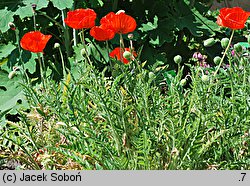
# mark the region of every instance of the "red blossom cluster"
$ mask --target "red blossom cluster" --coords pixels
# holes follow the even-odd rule
[[[136,28],[136,22],[134,18],[128,15],[123,11],[118,11],[117,13],[111,12],[109,13],[100,20],[100,24],[99,26],[95,26],[96,13],[91,9],[75,9],[77,10],[69,11],[67,14],[67,18],[63,21],[70,27],[76,29],[90,29],[90,35],[94,38],[99,41],[107,41],[113,39],[116,34],[126,34],[130,32],[133,32]],[[128,59],[121,57],[121,55],[124,51],[128,51],[128,48],[124,48],[117,47],[110,53],[110,57],[121,61],[126,64],[130,63],[129,62]],[[134,57],[136,55],[135,52],[132,52]]]
[[[122,10],[116,13],[112,12],[109,13],[100,20],[100,25],[96,27],[95,23],[97,16],[94,10],[90,9],[76,9],[67,13],[67,16],[64,21],[69,27],[76,29],[90,29],[90,35],[94,38],[99,41],[107,41],[113,39],[116,34],[126,34],[132,32],[136,29],[136,22],[134,18],[128,15]],[[219,15],[217,19],[217,24],[221,26],[229,28],[235,30],[244,28],[245,24],[247,20],[250,15],[250,12],[247,12],[242,9],[238,7],[232,8],[222,8]],[[22,48],[29,51],[36,53],[43,51],[47,43],[52,36],[43,34],[39,31],[33,31],[25,34],[20,42]],[[110,53],[110,57],[120,60],[126,64],[130,61],[121,56],[122,52],[128,51],[128,48],[117,47]],[[134,51],[130,51],[132,54],[132,59],[137,56]]]

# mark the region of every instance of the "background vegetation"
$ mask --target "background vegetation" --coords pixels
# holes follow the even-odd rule
[[[168,0],[148,1],[140,0],[124,1],[92,0],[88,1],[70,0],[59,1],[55,0],[46,1],[36,0],[14,0],[0,3],[1,22],[0,27],[0,143],[0,162],[4,167],[10,158],[19,162],[17,169],[148,169],[249,169],[250,161],[249,155],[250,95],[249,45],[246,38],[249,34],[246,28],[236,32],[233,43],[240,43],[243,49],[232,54],[233,46],[229,50],[224,64],[217,76],[213,76],[216,67],[215,56],[222,56],[221,38],[230,36],[230,30],[220,27],[215,23],[218,12],[210,12],[211,1]],[[123,10],[137,20],[137,28],[134,34],[133,43],[138,54],[138,60],[125,65],[109,58],[105,43],[95,41],[86,31],[86,40],[89,54],[92,64],[86,63],[86,57],[82,53],[83,46],[81,43],[78,31],[74,32],[68,27],[64,25],[63,20],[68,10],[87,7],[96,10],[99,19],[111,11]],[[36,55],[18,48],[19,39],[27,32],[34,30],[32,4],[37,4],[36,13],[37,28],[44,33],[54,35],[43,52],[46,68],[46,87],[41,86],[40,73]],[[16,66],[20,67],[22,60],[30,81],[25,81],[19,70],[11,80],[8,76]],[[199,59],[193,57],[193,52],[200,52],[208,65],[201,65]],[[119,38],[117,37],[109,42],[109,50],[119,46]],[[216,40],[212,46],[205,46],[203,41],[212,37]],[[67,76],[63,78],[62,59],[66,61]],[[14,22],[18,30],[15,32],[8,27],[8,22]],[[59,43],[63,56],[61,56],[59,50],[54,48],[54,43]],[[177,63],[173,60],[176,55],[181,55],[182,59]],[[125,45],[129,45],[129,39],[124,35]]]

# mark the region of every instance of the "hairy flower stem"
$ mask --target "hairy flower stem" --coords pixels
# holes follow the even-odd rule
[[[92,62],[90,58],[89,59],[89,54],[88,53],[86,44],[85,39],[84,33],[84,29],[82,29],[81,33],[82,37],[82,41],[85,51],[86,57],[90,65],[92,66]]]
[[[19,59],[21,63],[22,69],[22,74],[26,82],[29,84],[29,78],[25,70],[24,63],[22,59],[21,53],[22,53],[21,47],[20,44],[19,31],[17,27],[15,31],[16,41],[18,45]]]
[[[40,70],[41,79],[44,90],[46,88],[45,85],[44,73],[43,69],[42,60],[40,54],[41,53],[37,53],[38,59]]]
[[[37,30],[36,23],[36,13],[34,9],[33,10],[33,18],[34,30],[36,31]]]
[[[63,26],[64,30],[63,28],[64,38],[64,44],[66,51],[67,57],[70,57],[71,56],[70,41],[69,29],[68,26],[67,27],[64,21],[66,12],[65,11],[67,10],[63,10],[61,11],[62,17]]]
[[[106,43],[106,48],[109,60],[110,68],[111,73],[113,68],[109,54],[110,53],[109,49],[109,45],[107,40]]]
[[[91,41],[91,42],[98,52],[105,62],[108,63],[105,58],[104,56],[95,43]]]
[[[63,55],[60,47],[59,46],[59,51],[61,59],[63,71],[63,79],[66,79],[66,74],[65,63]]]
[[[125,50],[123,38],[121,33],[119,34],[120,36],[120,50],[121,62],[124,63],[123,57],[123,53]]]
[[[234,34],[234,30],[232,30],[232,33],[228,44],[221,59],[219,64],[214,74],[214,78],[216,76],[223,62],[229,48],[232,41],[232,39]]]

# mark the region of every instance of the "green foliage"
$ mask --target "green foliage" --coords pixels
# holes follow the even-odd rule
[[[7,45],[0,45],[0,60],[2,60],[10,55],[12,51],[16,48],[12,43],[8,43]]]
[[[27,102],[24,95],[22,87],[20,84],[22,81],[22,79],[20,75],[15,76],[13,79],[9,79],[8,77],[8,73],[4,72],[5,71],[0,71],[0,80],[1,78],[0,87],[0,98],[1,96],[0,105],[0,113],[6,113],[6,111],[12,114],[16,114],[18,109],[23,108],[23,109],[27,109],[28,107]]]
[[[1,63],[0,78],[0,150],[5,151],[4,158],[8,156],[19,160],[25,169],[45,169],[128,170],[233,169],[249,169],[249,163],[250,93],[250,70],[248,60],[247,42],[238,42],[244,48],[233,56],[230,51],[226,54],[229,67],[224,64],[215,77],[215,67],[203,67],[204,64],[192,65],[191,53],[200,49],[204,52],[214,50],[218,43],[206,48],[202,48],[202,41],[209,37],[225,37],[212,17],[205,16],[208,10],[207,1],[170,0],[167,4],[165,0],[153,1],[136,0],[130,1],[106,1],[98,0],[84,1],[32,0],[16,1],[12,0],[0,5],[0,12],[4,20],[0,24],[0,59]],[[120,45],[118,36],[108,43],[97,42],[89,34],[88,30],[84,32],[86,46],[81,44],[82,34],[78,30],[74,32],[62,23],[68,9],[83,8],[95,8],[99,18],[111,11],[117,11],[121,8],[137,20],[137,29],[134,33],[133,44],[138,57],[127,65],[110,58],[108,54],[113,48]],[[36,55],[20,49],[18,43],[23,34],[34,29],[32,4],[37,3],[36,16],[37,29],[53,35],[44,52],[44,63],[42,67],[46,78],[42,84]],[[19,31],[10,30],[6,27],[9,21],[14,21]],[[16,65],[20,70],[11,80],[7,77]],[[183,59],[177,64],[173,60],[178,54]],[[124,43],[127,48],[130,41],[124,35]],[[60,48],[53,48],[55,42],[60,44]],[[66,67],[66,74],[63,74],[63,63]],[[73,43],[73,33],[76,40]],[[187,67],[189,72],[184,72]]]
[[[71,0],[62,0],[64,1],[58,0],[50,0],[53,4],[54,6],[60,10],[66,9],[67,8],[71,8],[73,6],[73,2],[75,1]]]
[[[1,20],[0,25],[0,30],[1,32],[5,32],[9,29],[8,24],[9,22],[13,22],[14,21],[13,16],[14,15],[13,12],[9,11],[7,8],[7,7],[4,9],[0,9]]]

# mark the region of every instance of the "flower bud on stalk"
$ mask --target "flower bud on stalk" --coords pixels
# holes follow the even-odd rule
[[[181,86],[185,86],[187,82],[187,80],[185,78],[181,80],[180,83]]]
[[[81,49],[81,55],[84,56],[87,54],[85,48]]]
[[[37,7],[37,5],[36,4],[32,4],[31,6],[33,10],[33,12],[35,12]]]
[[[59,43],[55,43],[54,46],[54,48],[59,48],[60,46],[60,44]]]
[[[12,71],[8,74],[8,78],[11,79],[16,75],[16,71],[14,70]]]
[[[229,39],[227,38],[223,38],[221,41],[221,45],[223,49],[227,49],[225,48],[227,47],[229,43]]]
[[[16,73],[19,69],[19,67],[14,66],[13,68],[13,72],[12,70],[8,75],[8,78],[11,79],[16,75]]]
[[[234,48],[237,53],[241,53],[242,51],[242,46],[238,43],[234,45]]]
[[[221,57],[217,56],[213,59],[213,60],[216,65],[220,65],[219,64],[221,60]]]
[[[180,55],[176,55],[174,58],[174,62],[177,64],[180,64],[182,61],[182,57]]]
[[[10,22],[9,21],[8,26],[9,26],[11,30],[15,31],[16,29],[16,27],[14,23]]]
[[[208,39],[203,42],[205,47],[209,47],[213,46],[216,42],[214,38],[210,38]]]
[[[149,74],[149,79],[153,79],[155,76],[156,75],[152,72],[149,72],[148,76]]]
[[[134,35],[132,34],[128,34],[128,38],[129,40],[133,39]]]

